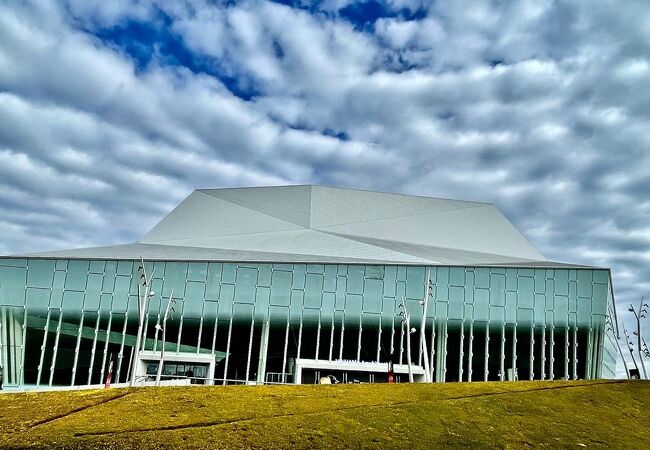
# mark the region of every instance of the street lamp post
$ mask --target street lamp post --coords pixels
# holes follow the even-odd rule
[[[643,378],[646,379],[648,378],[644,360],[643,356],[642,335],[642,329],[641,318],[645,318],[648,311],[648,304],[644,302],[644,297],[642,296],[640,304],[638,313],[631,304],[628,310],[633,313],[636,319],[637,325],[637,331],[632,333],[637,336],[637,350],[643,373]]]
[[[632,359],[637,375],[639,372],[639,368],[637,364],[636,360],[634,356],[633,345],[633,343],[628,333],[626,328],[624,326],[624,334],[626,339],[626,343]]]
[[[424,297],[422,301],[420,302],[423,307],[423,311],[421,324],[420,335],[420,340],[423,353],[423,359],[425,375],[424,376],[424,382],[431,382],[430,376],[431,377],[429,361],[428,352],[425,334],[426,328],[426,323],[428,303],[428,299],[431,294],[432,289],[432,285],[430,277],[430,269],[428,269],[427,274],[426,285]]]
[[[611,331],[614,335],[616,344],[623,363],[627,378],[630,379],[630,374],[628,365],[619,342],[620,336],[616,335],[616,331],[614,330],[614,326],[611,315],[607,313],[606,317],[606,321],[607,331]]]
[[[141,261],[138,271],[140,274],[140,278],[138,281],[138,303],[139,321],[136,339],[136,343],[133,354],[132,370],[130,384],[131,387],[135,386],[138,365],[140,357],[140,349],[147,303],[154,295],[154,291],[150,291],[151,278],[152,279],[155,272],[155,268],[152,272],[151,276],[147,277],[145,265],[142,256]]]
[[[162,372],[163,368],[165,347],[166,337],[166,325],[169,313],[174,311],[174,309],[171,305],[176,302],[173,299],[173,290],[172,290],[168,301],[164,315],[162,326],[158,322],[155,327],[158,332],[162,329],[162,336],[161,351],[159,363],[156,378],[156,386],[160,386]]]
[[[402,316],[402,322],[406,325],[407,333],[407,361],[409,377],[409,382],[413,383],[414,381],[412,369],[411,352],[411,342],[410,344],[411,337],[410,335],[416,331],[415,328],[411,328],[410,323],[410,314],[406,313],[406,308],[404,298],[402,298],[402,302],[399,306],[400,310],[400,316]]]

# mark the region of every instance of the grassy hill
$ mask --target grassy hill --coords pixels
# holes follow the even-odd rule
[[[440,447],[505,448],[537,447],[558,448],[648,448],[650,444],[650,382],[594,381],[556,382],[515,382],[497,383],[358,385],[186,387],[148,388],[6,394],[0,395],[0,447],[137,448],[434,448]]]

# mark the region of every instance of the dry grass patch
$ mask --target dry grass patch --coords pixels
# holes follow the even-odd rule
[[[644,425],[650,405],[650,382],[566,381],[496,383],[299,386],[250,386],[116,389],[101,391],[73,391],[0,395],[0,447],[123,448],[420,448],[447,447],[504,448],[536,447],[561,448],[645,448],[650,441],[650,434]]]

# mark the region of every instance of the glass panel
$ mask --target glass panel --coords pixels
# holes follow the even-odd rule
[[[245,268],[241,267],[237,269],[237,275],[235,293],[235,302],[253,304],[255,300],[255,291],[257,279],[257,269]]]
[[[99,274],[92,273],[88,275],[88,280],[86,290],[84,306],[85,310],[90,310],[95,311],[99,310],[100,299],[102,283],[103,283],[103,276]]]
[[[424,289],[425,271],[423,267],[408,267],[407,270],[406,297],[413,299],[422,299],[424,295]]]
[[[114,291],[114,287],[117,268],[117,263],[114,261],[107,261],[105,267],[105,271],[102,290],[105,293],[111,293]]]
[[[255,306],[256,320],[263,321],[265,320],[267,316],[270,299],[270,288],[266,287],[257,287],[256,292]]]
[[[523,277],[519,276],[518,279],[518,308],[532,308],[534,299],[534,278]]]
[[[69,262],[69,264],[65,284],[65,290],[72,290],[81,291],[85,290],[89,264],[88,261],[83,261],[73,260]]]
[[[89,270],[92,273],[100,274],[104,274],[105,265],[105,261],[90,261]]]
[[[25,301],[25,289],[27,274],[27,270],[24,268],[20,268],[0,266],[0,279],[2,282],[0,285],[0,299],[3,305],[14,306],[23,306]]]
[[[205,284],[198,282],[188,282],[187,285],[185,297],[184,315],[199,318],[201,315],[203,308],[204,294]]]
[[[474,291],[474,316],[476,320],[487,321],[489,318],[489,290],[476,288]]]
[[[270,287],[271,283],[271,274],[272,270],[270,264],[260,264],[258,268],[258,283],[257,281],[258,286]]]
[[[351,266],[348,268],[347,287],[347,293],[352,294],[363,294],[364,274],[364,266]]]
[[[117,274],[120,275],[130,275],[132,274],[134,269],[133,262],[134,261],[118,261],[117,264]],[[137,267],[134,268],[137,269]]]
[[[207,263],[189,263],[188,268],[188,273],[187,277],[188,281],[199,281],[203,282],[206,281],[208,267]]]
[[[363,311],[366,313],[381,313],[382,309],[381,305],[383,288],[383,281],[379,279],[366,279],[363,298]]]
[[[323,274],[324,270],[324,266],[321,264],[308,264],[306,268],[307,273],[318,274]]]
[[[337,269],[336,266],[330,265],[326,265],[324,271],[324,279],[323,292],[335,292],[336,290]]]
[[[569,283],[568,276],[568,270],[555,270],[555,294],[557,295],[568,296]]]
[[[505,275],[492,273],[490,276],[491,277],[490,284],[490,304],[498,306],[505,306]]]
[[[182,298],[185,294],[185,285],[187,273],[188,263],[172,262],[167,262],[165,266],[163,290],[163,297],[168,297],[173,289],[174,297]]]
[[[207,280],[205,296],[206,299],[218,299],[219,295],[221,276],[222,264],[218,263],[210,263],[208,267]]]
[[[383,288],[383,295],[387,297],[395,297],[396,293],[396,286],[397,268],[394,266],[387,266],[385,269]]]
[[[47,312],[50,298],[50,289],[46,289],[26,288],[26,307],[30,313],[42,313]]]
[[[346,322],[353,322],[358,323],[362,310],[362,296],[355,294],[346,294],[345,309]]]
[[[489,269],[485,268],[477,268],[474,270],[475,276],[475,283],[476,287],[483,288],[489,288],[490,278],[490,273]]]
[[[84,296],[84,292],[70,291],[65,291],[63,297],[63,309],[71,313],[75,314],[79,314],[83,308]]]
[[[465,284],[465,269],[463,268],[453,267],[449,269],[449,285],[459,286],[463,287]]]
[[[578,297],[591,298],[592,294],[592,270],[577,270],[577,293]]]
[[[464,301],[464,287],[451,286],[449,289],[449,311],[448,309],[449,318],[454,319],[463,319]]]
[[[538,294],[544,294],[545,292],[545,270],[543,269],[535,269],[534,273],[535,293]]]
[[[292,289],[304,289],[305,278],[305,274],[306,266],[303,264],[295,264],[293,271],[293,278]]]
[[[323,281],[323,275],[309,273],[306,275],[305,292],[305,307],[310,308],[320,308],[321,306],[322,289]]]
[[[382,266],[366,266],[366,273],[365,275],[366,279],[371,279],[382,280],[384,277],[384,267]]]
[[[126,311],[129,293],[131,277],[123,276],[117,276],[115,280],[115,289],[113,297],[113,311],[118,312],[122,312]]]
[[[31,260],[29,263],[27,282],[27,286],[31,287],[46,288],[50,288],[52,285],[55,266],[55,262],[52,260]]]
[[[291,272],[289,272],[274,270],[272,274],[271,291],[271,305],[286,306],[289,305],[292,276]]]
[[[221,285],[219,301],[221,310],[221,305],[230,309],[230,305],[234,302],[234,296],[235,286],[231,284],[223,284]]]

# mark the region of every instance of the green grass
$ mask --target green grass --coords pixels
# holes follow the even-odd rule
[[[0,395],[0,448],[46,447],[73,448],[287,448],[511,448],[534,447],[559,448],[647,448],[650,444],[650,383],[621,381],[513,382],[499,383],[285,386],[177,387],[6,394]]]

